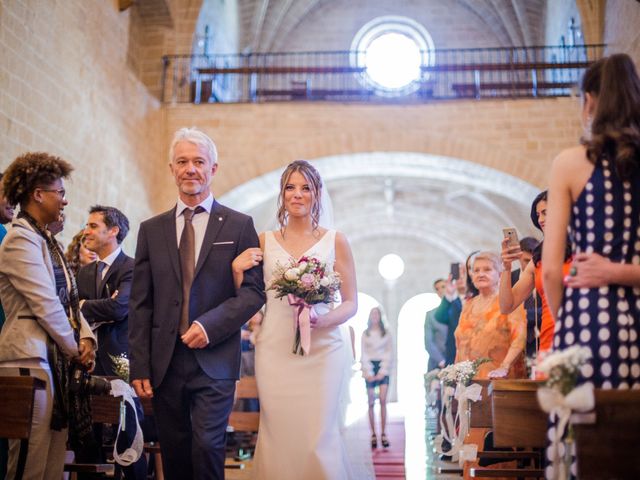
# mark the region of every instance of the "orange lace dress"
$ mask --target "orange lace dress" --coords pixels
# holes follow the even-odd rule
[[[455,334],[457,354],[455,362],[487,358],[491,361],[483,364],[479,368],[476,378],[487,379],[489,372],[500,367],[510,349],[518,349],[520,353],[513,362],[510,367],[508,378],[525,378],[524,350],[526,341],[526,316],[522,304],[508,316],[500,313],[498,296],[482,311],[482,298],[480,294],[467,301],[463,307]]]

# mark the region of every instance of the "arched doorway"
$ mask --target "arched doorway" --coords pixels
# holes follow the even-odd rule
[[[425,454],[426,450],[425,435],[425,402],[424,373],[426,373],[428,356],[424,348],[424,321],[426,312],[438,306],[441,300],[435,293],[421,293],[407,300],[402,306],[398,315],[397,351],[398,393],[398,402],[405,418],[405,434],[406,438],[405,463],[407,479],[426,478]]]

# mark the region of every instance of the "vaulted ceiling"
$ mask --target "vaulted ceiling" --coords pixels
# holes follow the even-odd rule
[[[317,10],[330,4],[341,3],[349,0],[239,0],[240,29],[240,45],[242,50],[251,51],[270,51],[308,16]],[[540,45],[544,43],[544,24],[547,0],[441,0],[444,6],[455,2],[463,6],[470,14],[478,17],[499,40],[502,44],[497,46],[523,46]],[[403,2],[398,0],[396,4],[401,11]],[[406,2],[415,4],[415,0]]]

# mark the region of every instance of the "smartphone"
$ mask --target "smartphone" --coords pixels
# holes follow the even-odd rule
[[[504,238],[508,238],[509,240],[508,244],[512,247],[518,247],[519,245],[519,241],[516,229],[513,227],[506,227],[508,228],[503,228],[503,232]]]
[[[460,263],[451,263],[450,268],[451,277],[454,281],[459,279],[460,277]]]

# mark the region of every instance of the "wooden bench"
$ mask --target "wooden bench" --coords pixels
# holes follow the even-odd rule
[[[595,413],[572,415],[572,422],[575,436],[578,470],[580,479],[585,480],[608,478],[625,479],[640,479],[640,390],[595,390],[596,402]]]
[[[18,460],[17,471],[20,477],[26,465],[26,455],[21,455],[27,452],[28,440],[31,432],[34,403],[35,391],[46,387],[45,382],[34,377],[28,376],[1,376],[0,381],[0,437],[10,439],[20,440],[20,456]]]
[[[45,382],[34,377],[28,376],[2,376],[0,379],[0,437],[11,439],[28,439],[31,431],[32,419],[34,404],[35,389],[36,390],[45,388]]]
[[[264,98],[282,97],[283,100],[322,100],[333,99],[338,100],[348,98],[357,98],[368,99],[376,93],[371,89],[322,89],[292,88],[290,89],[257,89],[255,95],[257,99]]]
[[[574,82],[482,82],[478,83],[455,83],[450,86],[458,98],[480,98],[483,92],[493,92],[500,93],[505,96],[536,96],[540,93],[543,94],[545,90],[571,89],[575,86]]]
[[[519,460],[535,458],[538,453],[531,449],[538,448],[542,449],[545,445],[547,422],[547,415],[540,408],[537,401],[536,392],[540,382],[528,380],[493,380],[488,388],[491,400],[491,407],[493,442],[493,446],[499,448],[525,448],[525,451],[486,452],[484,458],[494,458],[508,460]],[[541,468],[525,468],[503,469],[487,467],[471,467],[468,474],[473,478],[509,477],[532,478],[542,478],[544,474]]]
[[[239,463],[252,457],[258,432],[260,415],[259,411],[249,411],[233,410],[230,415],[228,425],[228,430],[234,434],[239,433],[248,436],[249,440],[240,444],[237,449],[236,462],[225,462],[225,468],[244,468],[244,463]],[[244,376],[236,383],[235,402],[242,400],[253,400],[258,399],[258,391],[255,377],[251,376]]]

